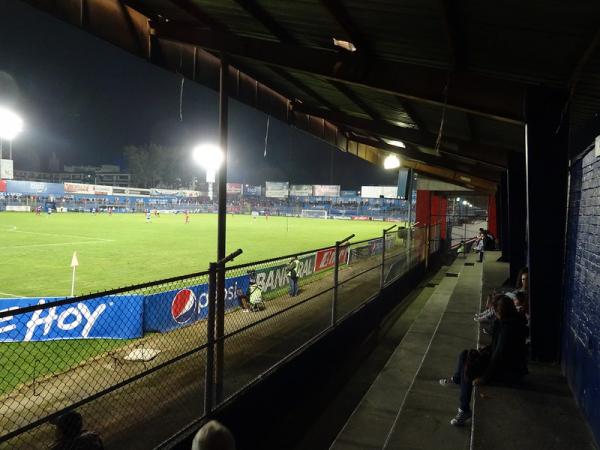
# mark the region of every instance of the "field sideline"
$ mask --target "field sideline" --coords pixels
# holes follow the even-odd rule
[[[151,223],[147,223],[144,214],[91,214],[69,213],[37,216],[33,213],[1,212],[0,217],[0,297],[43,296],[64,296],[70,293],[71,275],[70,262],[73,251],[77,251],[80,266],[77,270],[76,295],[206,270],[209,262],[215,258],[217,221],[214,214],[190,214],[190,223],[185,225],[183,215],[164,214],[159,217],[152,216]],[[381,230],[391,224],[385,222],[329,220],[276,217],[254,219],[245,215],[227,215],[227,251],[243,248],[244,252],[235,263],[249,262],[330,245],[352,233],[356,234],[355,240],[381,236]]]

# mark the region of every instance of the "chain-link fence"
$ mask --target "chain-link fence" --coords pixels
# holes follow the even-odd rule
[[[381,289],[427,259],[438,247],[440,226],[411,229],[389,229],[377,238],[355,242],[348,238],[329,247],[252,263],[227,267],[224,261],[213,264],[204,272],[76,298],[32,300],[26,307],[0,303],[0,354],[2,361],[0,372],[0,445],[4,448],[47,448],[54,438],[52,422],[73,408],[83,415],[85,427],[98,433],[108,448],[151,448],[167,440],[185,426],[207,415],[219,404],[243,390],[375,297]]]

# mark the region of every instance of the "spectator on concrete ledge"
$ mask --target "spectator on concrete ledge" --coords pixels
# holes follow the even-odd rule
[[[195,436],[192,443],[192,450],[236,450],[235,440],[229,429],[217,421],[212,420],[202,426]]]

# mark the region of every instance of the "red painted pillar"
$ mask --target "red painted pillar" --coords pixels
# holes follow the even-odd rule
[[[440,213],[439,220],[441,225],[440,226],[441,239],[446,239],[447,227],[447,211],[448,201],[447,197],[441,197],[440,202]]]
[[[431,195],[430,191],[421,190],[417,190],[415,214],[415,221],[419,223],[419,226],[422,226],[430,224],[431,210]]]
[[[488,198],[488,219],[487,228],[490,233],[496,238],[498,236],[497,229],[497,220],[496,201],[495,196],[490,195]]]

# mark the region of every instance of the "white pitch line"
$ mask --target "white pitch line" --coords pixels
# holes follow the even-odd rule
[[[0,290],[0,295],[6,295],[11,297],[20,298],[24,298],[25,296],[10,294],[11,293],[1,292]]]
[[[24,245],[10,246],[0,247],[0,250],[7,250],[23,248],[43,247],[50,246],[72,245],[87,244],[102,244],[112,242],[115,240],[97,240],[95,241],[89,241],[71,242],[59,243],[37,244]]]
[[[47,236],[67,237],[71,237],[81,239],[88,239],[96,241],[114,242],[114,240],[92,237],[76,235],[64,234],[53,233],[35,232],[19,230],[14,226],[10,228],[9,227],[8,231],[12,232],[29,234]]]

